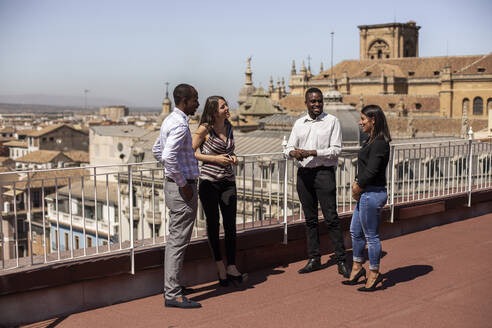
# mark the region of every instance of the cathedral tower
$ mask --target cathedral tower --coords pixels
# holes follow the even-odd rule
[[[406,23],[396,23],[369,25],[362,25],[357,27],[360,29],[360,59],[390,59],[408,57],[418,57],[418,35],[420,27],[413,20]]]

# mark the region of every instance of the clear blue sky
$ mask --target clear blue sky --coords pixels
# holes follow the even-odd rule
[[[492,1],[445,1],[441,0],[387,1],[335,1],[317,0],[305,1],[235,1],[77,0],[0,0],[0,95],[38,94],[79,96],[83,105],[83,89],[90,89],[89,98],[106,98],[117,99],[132,105],[159,107],[162,101],[166,81],[171,82],[171,89],[180,82],[190,83],[197,87],[202,103],[206,96],[214,94],[224,95],[235,108],[237,96],[243,83],[247,57],[252,55],[253,82],[267,88],[270,75],[288,80],[293,58],[298,65],[310,55],[313,73],[318,74],[321,60],[326,70],[330,63],[330,32],[335,31],[334,62],[359,58],[359,37],[357,25],[382,23],[416,21],[420,27],[420,56],[485,54],[492,51]]]

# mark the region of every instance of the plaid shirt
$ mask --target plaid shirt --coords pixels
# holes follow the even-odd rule
[[[189,117],[179,109],[175,107],[173,111],[163,122],[160,130],[160,134],[151,150],[158,161],[164,164],[165,172],[166,177],[171,178],[180,188],[187,184],[186,179],[196,179],[199,175],[198,162],[192,147],[192,137],[190,132],[188,123]]]

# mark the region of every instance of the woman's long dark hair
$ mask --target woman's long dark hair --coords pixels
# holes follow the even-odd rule
[[[213,126],[215,122],[215,119],[214,114],[218,111],[219,107],[219,100],[223,100],[225,102],[227,101],[221,96],[211,96],[207,98],[201,118],[199,124],[205,126],[208,130],[212,129]],[[226,123],[227,125],[228,121],[226,118]]]
[[[375,105],[369,105],[364,107],[360,112],[369,118],[374,119],[374,126],[370,137],[368,143],[372,143],[375,139],[379,137],[383,137],[386,142],[391,142],[391,137],[389,129],[386,118],[383,111],[379,106]]]

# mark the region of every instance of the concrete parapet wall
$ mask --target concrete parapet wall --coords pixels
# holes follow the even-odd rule
[[[144,297],[163,293],[163,268],[164,246],[140,249],[135,252],[135,275],[130,274],[130,258],[128,252],[100,256],[88,259],[45,265],[15,272],[5,272],[0,275],[0,326],[12,326],[34,322]],[[467,199],[465,195],[410,203],[395,208],[395,223],[389,223],[384,219],[389,217],[389,208],[384,208],[380,234],[382,239],[388,239],[460,220],[469,219],[492,211],[492,189],[473,193],[472,198],[472,207],[466,207]],[[282,244],[283,230],[282,226],[271,227],[242,232],[238,236],[238,247],[237,264],[241,271],[248,272],[286,264],[306,258],[305,232],[304,223],[300,222],[289,226],[287,245]],[[182,283],[187,286],[209,282],[216,280],[215,266],[206,240],[196,240],[189,245],[186,255]],[[332,250],[325,225],[320,224],[322,255],[331,254]],[[349,231],[350,215],[340,216],[346,247],[350,248],[351,243]]]

